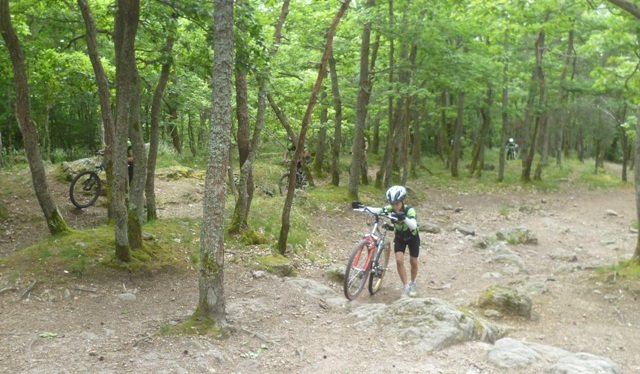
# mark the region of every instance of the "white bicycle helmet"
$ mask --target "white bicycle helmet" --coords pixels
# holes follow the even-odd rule
[[[509,138],[509,142],[512,143],[514,142],[514,139],[513,138]]]
[[[405,187],[401,186],[392,186],[387,190],[386,195],[387,201],[392,204],[399,202],[404,200],[407,194],[407,191]]]

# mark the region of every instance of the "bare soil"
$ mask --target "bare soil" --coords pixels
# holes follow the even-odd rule
[[[160,327],[183,320],[193,312],[198,300],[198,275],[196,271],[169,271],[140,275],[123,275],[115,279],[74,278],[62,285],[40,280],[21,300],[21,296],[34,279],[8,279],[6,269],[0,269],[0,372],[213,372],[217,373],[346,372],[495,373],[514,372],[495,368],[486,359],[489,343],[471,342],[431,353],[421,352],[403,340],[357,325],[357,318],[349,313],[352,305],[334,307],[291,286],[275,275],[254,278],[255,266],[244,259],[240,252],[226,253],[225,290],[230,336],[221,340],[197,336],[164,336]],[[483,290],[494,283],[532,289],[534,318],[530,320],[507,316],[498,322],[510,327],[509,337],[607,357],[620,365],[627,373],[640,372],[640,314],[638,310],[640,284],[609,276],[596,276],[595,269],[631,257],[638,236],[629,229],[636,216],[634,191],[631,187],[597,192],[574,186],[555,193],[500,192],[477,194],[427,188],[424,201],[414,202],[420,221],[438,225],[443,230],[436,234],[423,233],[417,296],[438,298],[483,315],[474,305]],[[26,172],[0,172],[0,183],[21,183],[24,188],[10,194],[0,191],[1,202],[8,210],[8,218],[0,221],[0,255],[6,255],[48,236]],[[326,241],[323,252],[334,264],[321,267],[297,259],[298,275],[328,285],[341,295],[341,286],[325,275],[329,267],[344,264],[353,245],[366,230],[365,218],[347,208],[316,213],[314,218],[319,237]],[[201,215],[202,182],[196,179],[157,182],[161,217],[192,217]],[[481,238],[494,238],[497,231],[523,225],[538,237],[538,245],[514,245],[509,247],[523,257],[526,265],[523,271],[506,271],[504,264],[489,261],[488,252],[477,245]],[[90,227],[105,220],[104,205],[78,211],[67,201],[68,185],[51,179],[55,197],[69,224],[76,228]],[[364,293],[355,303],[390,303],[400,298],[400,282],[393,266],[380,292],[372,297]],[[452,229],[457,223],[475,228],[476,236],[466,236]],[[122,294],[134,294],[135,300],[124,300]],[[558,256],[558,253],[575,255],[575,259]]]

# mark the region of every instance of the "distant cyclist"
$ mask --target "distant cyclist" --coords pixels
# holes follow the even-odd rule
[[[517,156],[518,145],[515,143],[513,138],[509,138],[505,148],[506,148],[507,155],[506,156],[507,160],[515,160]]]

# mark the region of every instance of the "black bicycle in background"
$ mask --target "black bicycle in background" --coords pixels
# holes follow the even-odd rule
[[[100,178],[105,169],[105,163],[103,159],[99,164],[96,165],[94,170],[84,171],[76,176],[71,183],[69,191],[70,199],[73,205],[80,209],[86,208],[92,206],[96,202],[102,191],[102,182]],[[102,154],[100,151],[98,154]]]

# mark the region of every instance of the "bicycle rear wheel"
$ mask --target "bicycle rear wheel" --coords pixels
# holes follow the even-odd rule
[[[391,252],[389,243],[385,243],[383,249],[377,254],[377,258],[373,262],[373,266],[369,280],[368,289],[370,294],[373,295],[381,289],[382,280],[387,272],[390,255],[390,251]]]
[[[96,173],[92,171],[86,171],[76,176],[71,183],[69,193],[71,202],[79,209],[86,208],[94,204],[100,195],[101,189],[101,183],[100,179]]]
[[[279,191],[281,196],[285,195],[287,191],[288,185],[288,181],[290,173],[288,172],[281,176],[278,185]]]
[[[344,293],[346,298],[350,300],[354,300],[364,288],[367,279],[370,271],[369,250],[369,242],[365,240],[361,240],[354,248],[346,267],[344,279]]]

